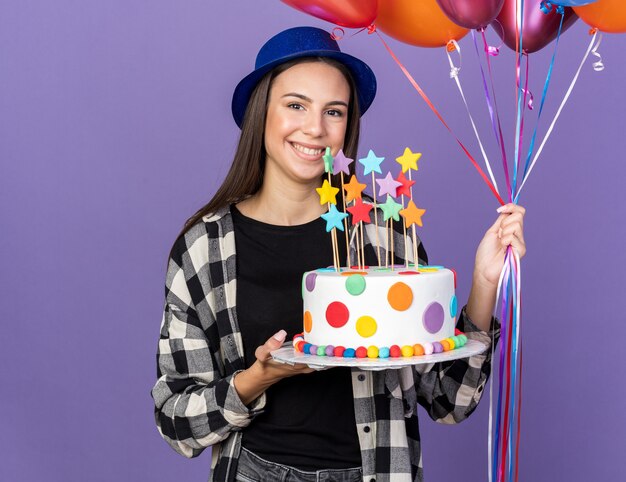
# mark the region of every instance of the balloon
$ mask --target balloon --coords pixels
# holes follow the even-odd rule
[[[576,14],[591,26],[597,28],[602,31],[610,33],[626,33],[626,2],[623,0],[599,0],[595,3],[590,5],[574,8]]]
[[[352,28],[367,27],[373,23],[376,17],[378,8],[378,0],[373,0],[280,0],[288,5],[313,16],[344,27]]]
[[[376,24],[381,30],[400,41],[413,45],[424,47],[436,47],[445,46],[449,40],[458,40],[467,34],[468,30],[457,25],[448,18],[437,4],[436,0],[379,0],[378,13]]]
[[[495,18],[503,7],[504,0],[436,0],[439,6],[447,16],[451,20],[458,25],[470,29],[474,29],[487,27]]]
[[[555,39],[558,32],[561,16],[553,9],[547,14],[540,9],[541,0],[525,0],[524,5],[522,35],[522,48],[524,52],[531,53],[541,49]],[[516,51],[516,0],[505,0],[503,8],[492,24],[495,30],[509,48]],[[578,19],[572,8],[565,8],[565,14],[561,34]]]
[[[569,7],[573,7],[586,5],[589,4],[594,3],[598,0],[550,0],[549,3],[553,5]]]

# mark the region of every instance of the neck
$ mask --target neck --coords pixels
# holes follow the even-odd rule
[[[249,198],[237,204],[238,209],[246,216],[268,224],[287,226],[305,224],[319,217],[328,210],[326,205],[320,205],[319,196],[315,189],[321,185],[321,180],[306,184],[282,182],[278,183],[271,183],[266,176],[260,190]]]

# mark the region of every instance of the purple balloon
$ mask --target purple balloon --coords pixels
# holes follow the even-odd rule
[[[554,8],[547,14],[542,11],[540,7],[542,0],[525,0],[524,5],[522,33],[522,48],[524,52],[531,53],[539,50],[547,45],[556,38],[561,17]],[[516,51],[516,0],[505,0],[503,7],[492,26],[507,46]],[[564,7],[564,18],[561,33],[568,29],[578,18],[572,8]]]
[[[459,25],[466,28],[471,29],[485,28],[494,20],[501,10],[505,0],[436,0],[439,6],[450,20]]]

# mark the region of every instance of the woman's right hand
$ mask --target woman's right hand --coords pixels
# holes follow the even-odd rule
[[[242,402],[246,405],[256,399],[269,387],[282,379],[296,375],[314,372],[315,370],[303,364],[296,364],[292,365],[275,361],[271,356],[271,352],[278,349],[282,346],[287,333],[283,330],[280,331],[267,340],[264,344],[258,347],[255,352],[256,360],[254,364],[247,369],[237,373],[234,379],[234,384]]]

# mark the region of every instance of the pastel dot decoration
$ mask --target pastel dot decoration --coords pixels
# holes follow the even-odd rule
[[[305,332],[310,333],[312,329],[312,316],[311,314],[308,310],[304,312],[303,320],[304,328]]]
[[[398,311],[405,311],[410,307],[413,301],[413,293],[410,287],[406,284],[402,282],[397,282],[388,289],[387,300],[392,308]]]
[[[313,292],[315,288],[316,281],[317,275],[316,273],[308,273],[305,278],[305,285],[306,289],[310,292]]]
[[[424,312],[423,317],[423,325],[426,330],[427,331],[432,334],[436,334],[442,328],[444,321],[444,310],[440,303],[435,302],[431,302],[428,306]]]
[[[427,342],[420,344],[399,346],[394,344],[390,347],[378,347],[372,344],[368,347],[360,346],[356,348],[346,348],[342,346],[324,345],[320,346],[304,342],[304,333],[294,335],[292,344],[295,350],[302,353],[319,356],[351,358],[377,358],[384,359],[388,358],[413,357],[442,353],[463,347],[467,343],[468,339],[466,335],[459,330],[455,330],[455,335],[433,343]]]
[[[356,320],[356,330],[359,335],[364,338],[367,338],[375,334],[377,330],[377,324],[374,318],[370,316],[362,316]]]
[[[457,313],[458,305],[457,299],[455,295],[453,295],[450,302],[450,315],[453,319],[455,317]]]
[[[326,310],[326,320],[331,326],[335,328],[339,328],[343,326],[348,322],[349,316],[349,310],[343,303],[336,301],[329,304]]]
[[[348,293],[354,296],[360,295],[365,291],[366,285],[366,281],[364,276],[360,274],[354,274],[346,278],[345,287]]]

